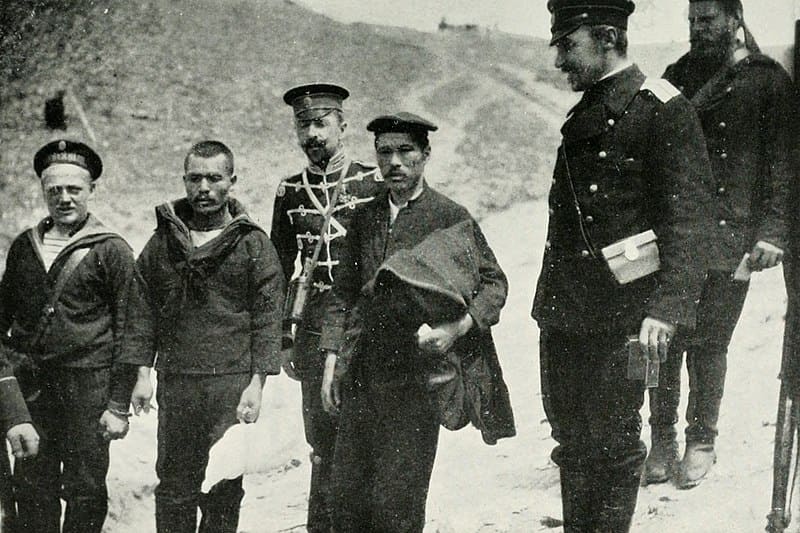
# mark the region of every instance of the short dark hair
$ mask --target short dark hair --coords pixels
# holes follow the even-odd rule
[[[598,41],[604,38],[609,29],[614,29],[617,33],[617,38],[614,47],[615,51],[622,55],[627,55],[628,43],[627,30],[615,26],[605,25],[594,25],[589,27],[590,34],[595,41]]]
[[[412,131],[399,132],[400,133],[407,133],[409,136],[412,142],[418,146],[420,150],[424,150],[430,146],[428,135],[428,132],[423,130],[410,130]],[[398,132],[387,131],[381,132],[375,134],[375,146],[377,149],[377,142],[380,136],[387,133],[398,133]]]
[[[234,157],[232,151],[222,142],[214,140],[204,140],[193,145],[187,154],[184,161],[184,171],[188,170],[189,157],[194,156],[204,158],[212,158],[220,154],[224,155],[230,169],[232,175],[234,171]]]

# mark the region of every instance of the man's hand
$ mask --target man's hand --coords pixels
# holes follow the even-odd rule
[[[103,412],[99,421],[102,435],[105,440],[115,440],[124,438],[129,430],[129,422],[128,417],[112,413],[109,409]]]
[[[297,374],[293,361],[294,357],[294,351],[293,347],[291,347],[286,349],[282,350],[281,354],[282,358],[282,367],[287,376],[291,379],[297,381],[301,381]]]
[[[340,404],[340,385],[339,380],[335,374],[337,354],[332,352],[327,354],[325,362],[324,371],[322,380],[321,393],[323,407],[326,412],[332,415],[338,415]]]
[[[781,248],[764,241],[758,241],[753,248],[748,261],[751,270],[758,271],[774,267],[781,263],[785,252]]]
[[[662,362],[666,361],[669,344],[675,332],[675,326],[666,322],[650,317],[643,319],[639,336],[639,341],[643,350],[646,350],[652,358],[658,356]]]
[[[6,436],[11,446],[13,454],[16,459],[21,459],[34,456],[38,453],[39,443],[39,436],[33,425],[29,423],[23,423],[14,426],[9,429]]]
[[[474,323],[472,316],[467,313],[462,319],[448,323],[441,324],[433,328],[424,323],[417,331],[417,345],[423,351],[438,354],[443,354],[449,351],[457,339],[464,335],[470,330]]]
[[[138,416],[142,412],[149,413],[151,406],[151,401],[153,394],[153,388],[150,376],[150,368],[145,366],[139,367],[137,381],[131,395],[131,403],[133,407],[134,414]]]
[[[250,383],[241,394],[241,398],[236,410],[237,419],[243,423],[255,423],[259,417],[262,400],[262,390],[263,384],[259,375],[255,374],[252,378]]]

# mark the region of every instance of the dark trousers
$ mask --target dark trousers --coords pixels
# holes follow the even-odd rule
[[[55,369],[41,370],[40,378],[41,394],[27,405],[40,438],[39,452],[36,457],[15,461],[14,482],[18,513],[18,531],[45,533],[61,531],[61,498],[66,502],[63,533],[101,533],[108,508],[106,478],[109,466],[109,443],[101,436],[99,420],[106,407],[109,396],[109,369]]]
[[[439,427],[438,417],[423,386],[415,381],[401,384],[375,384],[349,385],[344,391],[333,471],[334,532],[339,533],[404,533],[423,532],[427,494],[437,448]]]
[[[674,426],[678,420],[678,407],[680,399],[680,374],[685,350],[690,390],[686,416],[688,424],[686,431],[686,443],[713,444],[718,433],[717,426],[727,367],[727,353],[729,344],[742,310],[750,283],[733,281],[729,272],[710,271],[706,280],[697,309],[696,329],[690,332],[681,331],[672,344],[666,362],[661,365],[659,387],[650,391],[650,423],[656,438],[669,439],[676,437]]]
[[[565,531],[601,531],[612,533],[625,531],[635,508],[639,477],[647,449],[640,440],[641,420],[639,413],[644,397],[644,382],[627,379],[626,333],[587,335],[578,335],[550,328],[542,330],[540,340],[541,382],[544,407],[554,438],[558,443],[552,454],[553,461],[561,468]]]
[[[312,468],[309,494],[307,520],[306,526],[309,533],[328,533],[331,528],[331,519],[330,486],[335,444],[338,427],[338,421],[324,410],[321,399],[321,389],[325,355],[319,351],[319,336],[300,330],[295,343],[295,365],[301,381],[303,417],[306,441],[312,447],[311,464]]]
[[[197,510],[199,506],[202,513],[199,531],[209,533],[235,533],[238,525],[240,503],[243,496],[242,477],[220,481],[206,495],[200,492],[212,445],[221,438],[227,429],[236,423],[236,409],[243,391],[250,382],[250,376],[246,374],[212,375],[185,375],[164,373],[160,376],[157,390],[158,410],[158,454],[156,468],[159,484],[155,490],[156,510],[156,528],[159,533],[194,533],[197,529]]]

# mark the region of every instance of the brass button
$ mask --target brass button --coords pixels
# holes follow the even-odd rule
[[[731,93],[733,89],[732,86],[728,86],[725,90],[726,93]]]
[[[728,126],[727,125],[724,121],[719,123],[719,127],[722,129],[724,129]]]
[[[615,120],[613,118],[609,118],[611,119],[608,119],[607,124],[612,127],[615,125]]]
[[[551,242],[548,240],[547,239],[544,246],[546,250],[549,250],[551,247]]]
[[[592,193],[596,193],[598,190],[598,185],[596,184],[591,184],[589,187],[589,191]]]
[[[725,193],[726,191],[725,187],[722,186],[718,188],[718,193],[721,194]]]
[[[607,152],[605,151],[601,151],[598,153],[598,157],[602,159],[605,159],[607,156]]]
[[[581,253],[581,257],[586,258],[587,258],[590,256],[590,252],[587,250],[582,250]]]
[[[727,152],[723,152],[720,154],[720,158],[724,160],[728,158],[728,156]]]
[[[587,215],[585,218],[585,221],[588,223],[592,223],[594,220],[592,216],[591,215]]]
[[[549,208],[549,210],[548,211],[550,216],[554,215],[555,211],[553,208]]]
[[[727,221],[723,219],[719,221],[719,226],[724,227],[727,225]]]
[[[554,185],[556,184],[556,180],[554,177],[551,181],[551,184]]]

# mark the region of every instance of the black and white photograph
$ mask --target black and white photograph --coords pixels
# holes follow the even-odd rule
[[[800,532],[800,301],[800,0],[86,0],[9,0],[0,2],[0,425],[7,453],[0,453],[0,533],[659,533]]]

